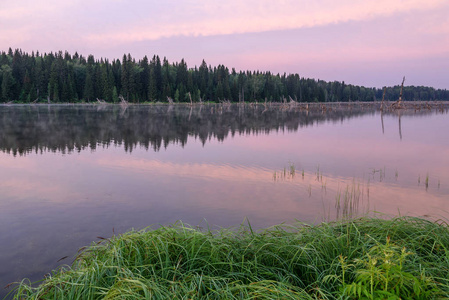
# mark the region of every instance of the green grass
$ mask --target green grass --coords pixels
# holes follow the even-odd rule
[[[358,299],[362,298],[369,299],[428,299],[449,297],[449,229],[446,223],[439,223],[417,218],[403,217],[386,220],[374,218],[364,218],[327,223],[314,226],[299,223],[277,226],[255,232],[249,224],[234,228],[215,231],[201,230],[179,223],[166,227],[128,232],[91,245],[80,252],[72,266],[61,268],[34,287],[25,280],[14,289],[14,299]]]

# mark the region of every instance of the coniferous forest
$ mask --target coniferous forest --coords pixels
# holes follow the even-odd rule
[[[146,56],[138,61],[129,54],[112,61],[103,58],[97,59],[92,55],[85,57],[77,53],[72,55],[68,52],[46,53],[33,52],[29,54],[19,49],[14,50],[10,49],[6,52],[2,51],[0,55],[0,103],[12,102],[29,103],[49,102],[53,103],[64,102],[90,102],[100,100],[112,103],[119,102],[120,96],[131,103],[154,102],[165,102],[169,98],[176,102],[194,102],[205,101],[218,102],[223,100],[252,102],[256,101],[260,102],[267,101],[280,102],[290,98],[302,102],[378,101],[382,99],[383,89],[358,86],[336,81],[329,82],[301,77],[297,74],[273,74],[269,72],[229,70],[225,65],[209,66],[204,60],[200,66],[188,67],[183,58],[180,62],[170,62],[155,55],[150,59]],[[449,90],[420,86],[404,86],[403,100],[416,101],[449,100]],[[385,100],[397,100],[400,92],[400,84],[386,88]]]

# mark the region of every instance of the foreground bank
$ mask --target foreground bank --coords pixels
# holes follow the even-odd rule
[[[13,291],[16,299],[131,299],[152,298],[156,299],[241,298],[271,299],[276,298],[293,299],[383,298],[422,299],[449,297],[449,226],[444,222],[433,222],[417,218],[403,217],[388,220],[368,218],[309,226],[304,224],[282,225],[255,232],[248,223],[237,228],[212,231],[190,227],[180,223],[172,226],[128,232],[94,244],[81,250],[71,267],[64,267],[48,276],[38,287],[33,287],[25,280]]]

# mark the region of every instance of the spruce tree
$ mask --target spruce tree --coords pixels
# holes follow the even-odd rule
[[[151,68],[149,76],[148,93],[148,99],[153,102],[157,101],[157,97],[158,93],[156,79],[155,72],[155,68]]]

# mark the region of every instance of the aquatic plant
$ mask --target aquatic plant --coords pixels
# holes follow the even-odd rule
[[[288,170],[286,166],[285,168],[284,166],[283,171],[279,172],[279,175],[276,170],[275,172],[274,170],[273,176],[273,180],[276,181],[278,179],[292,179],[295,177],[296,173],[296,168],[294,164],[293,163],[289,163]],[[304,176],[304,170],[303,172],[303,178]]]
[[[362,185],[354,179],[353,180],[351,185],[346,185],[346,188],[344,190],[338,189],[335,199],[335,207],[337,211],[337,219],[342,218],[351,218],[355,217],[359,212],[360,214],[359,208],[364,204],[366,205],[366,211],[370,210],[369,209],[369,202],[363,203],[363,199],[365,190],[364,185],[360,186]],[[367,191],[367,198],[369,201],[369,182],[368,180]]]
[[[290,167],[290,176],[293,178],[294,177],[296,173],[296,169],[294,165],[295,164],[290,164],[289,169]]]

